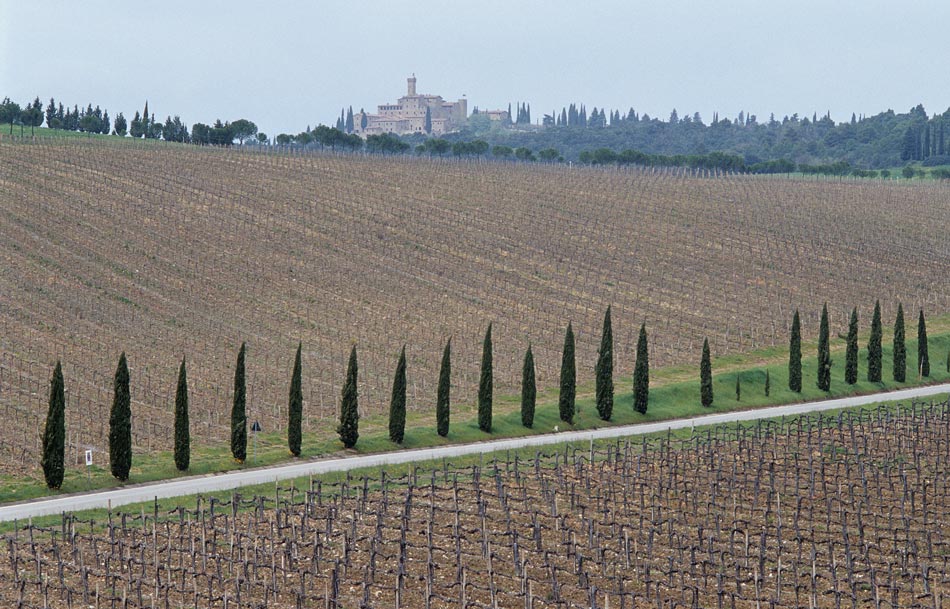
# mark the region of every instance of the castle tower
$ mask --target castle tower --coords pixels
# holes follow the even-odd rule
[[[407,95],[411,97],[416,95],[416,78],[413,72],[411,77],[407,79],[408,85],[408,93]]]

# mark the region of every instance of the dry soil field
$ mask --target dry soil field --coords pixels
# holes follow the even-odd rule
[[[950,312],[950,187],[936,183],[771,179],[742,176],[686,177],[667,172],[332,155],[293,156],[174,146],[110,145],[92,140],[0,142],[0,361],[0,464],[9,472],[38,468],[40,437],[52,364],[62,357],[67,387],[68,461],[75,462],[86,444],[105,448],[113,373],[120,351],[127,351],[132,372],[133,430],[137,451],[170,447],[177,363],[188,356],[193,434],[200,442],[227,438],[233,368],[240,341],[248,342],[248,414],[270,430],[283,428],[294,348],[303,341],[306,429],[332,428],[350,345],[359,345],[362,408],[366,414],[385,410],[399,349],[407,343],[410,410],[432,412],[439,360],[445,339],[453,339],[453,401],[472,399],[477,387],[482,334],[494,322],[496,393],[515,393],[527,343],[534,345],[540,388],[556,384],[564,327],[572,320],[577,336],[579,382],[592,379],[603,311],[613,305],[617,373],[631,374],[638,326],[647,322],[654,366],[698,361],[702,339],[708,335],[716,355],[784,343],[792,310],[801,306],[806,340],[815,337],[821,302],[829,302],[833,332],[843,332],[851,307],[857,305],[865,323],[877,297],[890,321],[900,299],[911,316],[922,306],[930,314]]]

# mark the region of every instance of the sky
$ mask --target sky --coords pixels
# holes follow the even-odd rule
[[[950,108],[950,81],[944,68],[950,52],[950,3],[945,0],[812,0],[658,1],[465,0],[299,0],[165,0],[156,3],[119,0],[0,0],[0,95],[24,103],[39,95],[45,106],[50,98],[82,107],[90,103],[130,118],[148,102],[157,119],[178,115],[187,124],[247,118],[269,135],[298,132],[321,123],[332,125],[343,107],[374,109],[405,94],[407,76],[416,73],[419,91],[455,100],[465,95],[470,109],[506,109],[509,103],[530,102],[534,121],[573,102],[593,107],[636,111],[666,120],[675,107],[680,116],[699,112],[704,121],[750,113],[765,121],[769,116],[830,114],[838,122],[891,109],[902,113],[921,102],[931,115]]]

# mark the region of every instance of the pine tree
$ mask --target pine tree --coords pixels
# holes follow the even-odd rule
[[[176,468],[180,471],[186,471],[190,465],[190,433],[188,391],[185,359],[183,358],[180,366],[175,398],[174,441],[174,457]]]
[[[359,422],[358,401],[358,389],[357,385],[358,375],[358,368],[356,347],[354,344],[349,357],[346,380],[341,393],[341,402],[340,421],[337,431],[345,448],[352,448],[357,442],[359,436],[358,429]]]
[[[925,320],[923,310],[920,308],[918,323],[917,337],[918,343],[918,365],[917,363],[918,374],[923,377],[930,377],[930,371],[929,355],[928,344],[928,340]]]
[[[905,382],[906,378],[906,355],[905,332],[904,316],[901,302],[898,306],[897,316],[894,328],[893,349],[893,379],[897,382]]]
[[[819,334],[818,349],[818,357],[817,384],[818,388],[824,391],[830,391],[832,361],[830,355],[830,336],[827,306],[825,303],[822,310]]]
[[[301,453],[302,433],[302,413],[303,403],[302,380],[302,342],[299,342],[295,357],[289,393],[288,410],[288,447],[291,454],[295,457],[299,457]]]
[[[879,301],[876,301],[871,324],[869,341],[868,346],[868,375],[867,377],[869,382],[881,382],[882,374],[882,326],[880,305]]]
[[[789,390],[800,393],[802,389],[801,339],[800,318],[798,310],[796,308],[794,315],[791,329],[788,372],[789,376]]]
[[[711,367],[710,354],[708,339],[704,339],[700,368],[701,386],[701,404],[705,407],[710,407],[713,402],[713,391]]]
[[[397,366],[393,383],[389,416],[389,439],[393,442],[400,444],[403,442],[405,432],[406,416],[406,365],[405,344],[401,351]]]
[[[764,394],[767,398],[770,394],[770,374],[768,368],[766,371]]]
[[[131,464],[132,443],[131,432],[130,381],[126,355],[122,352],[114,377],[114,398],[110,414],[109,446],[110,450],[110,467],[112,475],[121,481],[128,480]]]
[[[233,403],[231,415],[231,450],[233,458],[239,463],[243,463],[246,458],[247,432],[246,419],[246,393],[245,370],[246,345],[243,341],[238,356],[234,379],[234,386]]]
[[[530,343],[524,357],[522,380],[521,419],[524,427],[531,428],[533,424],[536,402],[536,386],[534,360]]]
[[[641,326],[637,344],[637,357],[634,370],[633,379],[633,391],[634,409],[641,414],[645,414],[648,408],[649,394],[649,367],[648,344],[647,335],[644,322]]]
[[[447,436],[449,430],[450,416],[450,394],[451,372],[451,339],[449,339],[445,346],[441,362],[437,393],[436,415],[437,421],[437,434],[443,437]]]
[[[560,375],[559,409],[560,419],[572,425],[575,411],[576,383],[575,342],[571,323],[569,323],[565,334]]]
[[[50,386],[49,404],[43,438],[43,449],[41,462],[47,487],[51,489],[57,489],[61,487],[64,476],[65,428],[65,410],[64,381],[60,362],[57,360]]]
[[[492,423],[493,376],[493,363],[492,344],[491,331],[493,325],[489,324],[483,343],[483,349],[478,397],[478,423],[481,430],[487,433],[491,433]]]
[[[845,370],[845,382],[850,385],[854,385],[857,381],[858,375],[858,317],[856,307],[852,310],[847,338]]]
[[[595,371],[596,385],[596,402],[598,414],[602,420],[607,421],[611,420],[614,397],[613,374],[613,347],[611,313],[611,309],[608,305],[604,318],[601,345]]]

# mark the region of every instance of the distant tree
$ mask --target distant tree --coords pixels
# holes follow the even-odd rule
[[[868,382],[881,382],[882,374],[882,325],[880,305],[879,301],[876,301],[871,324],[869,341],[868,346]]]
[[[532,428],[535,413],[536,399],[536,386],[534,360],[530,343],[524,357],[522,376],[521,419],[523,426],[527,428]]]
[[[493,355],[491,331],[493,326],[490,322],[483,341],[483,349],[478,397],[478,418],[479,428],[485,432],[490,432],[492,427],[493,389]]]
[[[352,448],[356,443],[359,437],[358,428],[359,422],[357,382],[358,378],[358,369],[356,347],[354,344],[349,357],[346,380],[341,393],[341,406],[340,421],[337,431],[345,448]]]
[[[827,306],[825,303],[822,310],[820,325],[818,345],[818,357],[817,384],[818,388],[824,391],[830,391],[831,375],[831,369],[832,363],[830,353],[830,336]]]
[[[770,374],[768,368],[766,371],[764,390],[764,394],[767,398],[770,394]]]
[[[700,368],[701,385],[700,389],[701,393],[701,404],[705,407],[710,407],[713,402],[713,391],[711,367],[710,354],[708,339],[704,339]]]
[[[508,158],[513,155],[514,151],[510,146],[500,145],[495,145],[492,149],[492,155],[499,158]]]
[[[790,338],[789,361],[789,389],[795,392],[801,393],[802,386],[801,341],[800,318],[797,308],[794,313]]]
[[[21,113],[21,120],[23,125],[31,127],[31,135],[35,135],[35,128],[40,126],[43,124],[44,118],[43,107],[39,97],[36,97],[34,101],[26,106]]]
[[[426,134],[431,134],[432,129],[431,112],[430,108],[427,105],[426,110],[424,125],[424,129]]]
[[[893,349],[893,379],[897,382],[905,382],[906,378],[906,353],[904,316],[901,302],[899,304],[894,328]]]
[[[445,438],[449,432],[450,414],[451,352],[451,338],[446,343],[441,361],[439,378],[437,392],[436,415],[437,421],[437,434]]]
[[[543,161],[550,162],[558,160],[560,157],[559,151],[555,148],[546,148],[539,151],[538,154],[539,159]]]
[[[129,128],[129,135],[133,138],[141,138],[144,134],[144,126],[140,115],[137,111],[130,123]],[[196,124],[195,127],[199,127]]]
[[[239,463],[243,463],[246,458],[247,428],[246,423],[246,392],[245,369],[246,343],[242,342],[238,355],[234,378],[233,404],[231,414],[231,450],[233,458]]]
[[[364,110],[362,109],[361,109],[360,113],[361,119],[360,117],[360,122],[361,130],[365,130],[368,124],[368,117]]]
[[[112,475],[121,481],[128,480],[131,464],[132,451],[130,394],[129,383],[130,385],[129,371],[124,351],[120,357],[114,378],[114,397],[110,415],[109,447],[110,451],[110,467]]]
[[[48,410],[43,437],[41,462],[47,487],[51,489],[57,489],[61,487],[64,476],[65,428],[65,410],[64,381],[60,361],[57,361],[51,381]]]
[[[18,103],[11,101],[9,97],[5,97],[0,104],[0,123],[10,123],[10,133],[12,136],[13,128],[13,124],[19,120],[22,113],[22,109]]]
[[[266,133],[262,132],[258,132],[256,135],[256,139],[258,144],[260,145],[264,145],[268,144],[268,139],[269,139]]]
[[[426,141],[425,147],[431,154],[434,153],[439,155],[440,157],[450,150],[452,145],[449,141],[441,138],[433,138]]]
[[[572,424],[575,411],[576,381],[575,342],[571,323],[569,323],[565,334],[560,375],[559,414],[562,421]]]
[[[741,401],[741,374],[737,372],[736,378],[735,389],[736,401]]]
[[[303,403],[302,380],[302,342],[298,342],[292,373],[288,402],[288,447],[291,454],[295,457],[299,457],[301,453],[302,433],[302,413]]]
[[[856,384],[858,376],[858,318],[856,306],[852,311],[847,338],[845,370],[845,382],[850,385]]]
[[[190,440],[189,403],[186,366],[184,357],[180,365],[175,398],[174,437],[174,459],[176,467],[180,472],[188,469],[190,464]]]
[[[405,346],[404,344],[398,361],[393,383],[389,416],[389,439],[397,444],[401,444],[404,438],[406,419],[406,363]]]
[[[59,126],[56,123],[56,104],[54,98],[51,97],[49,103],[46,108],[45,113],[45,117],[46,123],[48,128],[55,128]]]
[[[609,305],[604,316],[602,335],[598,358],[595,369],[596,405],[599,417],[606,422],[611,419],[614,399],[613,370],[613,346],[611,312],[611,308]]]
[[[259,132],[256,124],[251,121],[242,118],[230,123],[230,125],[233,137],[240,141],[241,144],[244,144],[255,136]]]
[[[284,146],[288,145],[293,141],[293,137],[290,135],[285,133],[281,133],[276,136],[275,140],[278,145]]]
[[[352,106],[350,106],[347,111],[345,119],[345,132],[349,134],[354,131],[354,116]]]
[[[923,377],[930,377],[930,371],[928,340],[925,318],[922,309],[920,309],[918,321],[917,337],[918,345],[918,351],[917,366],[918,374]]]
[[[536,160],[533,153],[529,148],[525,147],[519,147],[514,150],[514,155],[518,160],[527,161],[532,161]]]
[[[633,389],[634,409],[641,414],[645,414],[648,408],[649,396],[649,368],[648,345],[647,335],[644,322],[641,326],[637,344],[637,358],[635,365],[633,379]]]

